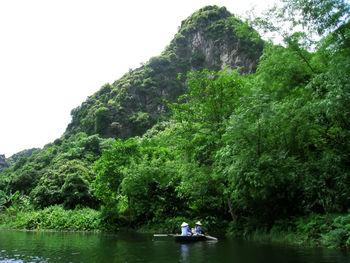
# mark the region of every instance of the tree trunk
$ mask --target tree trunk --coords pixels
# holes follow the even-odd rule
[[[227,194],[226,198],[227,196],[227,201],[229,209],[229,212],[232,218],[232,221],[235,222],[237,221],[237,217],[234,215],[231,202],[230,200],[230,196],[228,191]]]

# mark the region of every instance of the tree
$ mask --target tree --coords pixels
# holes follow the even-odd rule
[[[225,130],[225,123],[240,102],[240,98],[246,91],[244,87],[246,83],[246,77],[240,75],[238,71],[229,72],[225,71],[217,72],[204,70],[200,72],[189,73],[187,81],[188,89],[188,93],[180,97],[179,103],[169,105],[174,113],[173,118],[179,122],[182,128],[175,133],[180,140],[178,144],[179,148],[183,150],[185,154],[187,163],[184,164],[182,171],[182,182],[179,193],[186,197],[192,204],[189,206],[194,208],[195,212],[213,213],[215,206],[218,211],[222,207],[226,206],[229,212],[231,203],[227,195],[227,182],[223,177],[214,177],[213,166],[217,152],[222,145],[222,136]],[[231,212],[232,218],[235,217]]]
[[[223,123],[230,115],[237,104],[239,96],[241,95],[245,81],[243,77],[239,75],[238,71],[234,71],[228,74],[225,71],[219,72],[204,70],[201,72],[189,72],[187,77],[188,93],[179,97],[179,103],[174,103],[169,105],[173,112],[173,118],[182,124],[185,132],[184,136],[188,142],[182,145],[186,148],[190,158],[193,158],[201,164],[212,164],[214,156],[223,131]]]
[[[344,31],[346,28],[350,18],[350,5],[349,1],[345,0],[282,0],[285,4],[282,10],[284,14],[288,14],[289,15],[285,18],[293,21],[292,16],[296,17],[294,13],[300,13],[301,19],[297,22],[308,28],[312,31],[315,31],[321,35],[327,32],[334,32],[338,33],[344,38]]]
[[[103,202],[107,206],[115,207],[117,205],[119,192],[119,188],[124,176],[123,173],[123,169],[131,163],[133,158],[138,158],[139,154],[139,147],[136,139],[130,139],[123,141],[119,139],[115,141],[111,148],[104,151],[101,157],[95,164],[94,170],[96,174],[96,178],[93,183],[94,188],[96,197]]]
[[[74,173],[66,176],[65,181],[61,189],[62,198],[64,199],[63,203],[64,207],[70,209],[74,209],[77,205],[93,207],[97,207],[97,201],[94,197],[90,186],[88,181],[84,180],[82,176],[78,173]]]
[[[227,124],[221,149],[217,152],[215,165],[217,176],[227,181],[227,188],[234,212],[239,218],[260,216],[259,224],[271,225],[276,219],[293,215],[313,212],[322,213],[340,212],[348,210],[349,174],[348,164],[349,151],[345,148],[349,143],[349,125],[347,120],[349,112],[348,96],[349,92],[349,56],[343,56],[347,53],[334,42],[324,41],[317,52],[311,54],[302,49],[303,54],[312,67],[305,63],[294,47],[274,47],[268,50],[262,59],[256,74],[247,84],[251,92],[241,98],[241,104],[236,108]]]
[[[167,148],[158,145],[154,145],[150,140],[142,140],[140,147],[140,158],[134,159],[131,162],[123,171],[124,177],[121,184],[121,189],[120,193],[126,197],[128,201],[127,210],[126,208],[123,215],[127,216],[129,221],[133,221],[137,223],[145,223],[151,220],[156,221],[160,221],[170,217],[175,217],[182,213],[181,209],[182,205],[177,193],[177,188],[180,182],[179,169],[179,164],[175,159],[174,154]]]

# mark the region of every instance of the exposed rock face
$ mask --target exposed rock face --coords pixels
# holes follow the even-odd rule
[[[217,44],[214,40],[207,37],[205,35],[202,31],[198,31],[188,38],[188,43],[187,47],[189,56],[193,56],[193,54],[201,54],[203,57],[203,63],[202,67],[207,68],[215,68],[215,69],[228,67],[232,69],[242,68],[242,72],[247,73],[252,73],[256,70],[257,61],[255,57],[252,58],[241,52],[240,47],[240,43],[238,40],[234,47],[227,42]],[[256,51],[261,52],[261,47]],[[192,66],[192,70],[196,70],[196,68]]]
[[[7,167],[8,167],[8,165],[6,161],[5,155],[4,154],[0,154],[0,171]]]
[[[228,67],[232,69],[241,68],[241,73],[251,73],[255,71],[257,63],[263,48],[263,42],[257,32],[231,14],[224,8],[208,6],[196,12],[190,17],[182,22],[179,33],[185,37],[186,41],[186,49],[185,56],[190,57],[197,56],[202,57],[202,67],[207,68],[221,69]]]
[[[254,73],[263,48],[263,43],[257,32],[235,17],[224,8],[213,6],[208,6],[196,12],[190,17],[182,22],[180,29],[170,44],[160,56],[151,58],[145,65],[126,74],[111,85],[105,85],[80,106],[72,111],[72,122],[67,126],[66,136],[82,131],[90,135],[97,133],[105,137],[115,137],[126,138],[132,136],[140,135],[148,129],[159,120],[166,118],[168,111],[165,101],[173,102],[186,91],[185,86],[185,78],[178,80],[179,73],[185,76],[188,71],[202,70],[206,68],[210,70],[218,70],[228,67],[232,69],[240,68],[242,73]]]

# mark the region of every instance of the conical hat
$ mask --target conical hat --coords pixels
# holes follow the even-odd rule
[[[194,224],[198,225],[202,225],[200,221],[198,221]]]
[[[183,222],[181,226],[182,227],[187,226],[189,225],[185,222]]]

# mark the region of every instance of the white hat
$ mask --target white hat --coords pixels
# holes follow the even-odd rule
[[[183,222],[181,226],[182,227],[187,226],[189,225],[185,222]]]
[[[202,225],[200,221],[198,221],[194,224],[198,225]]]

